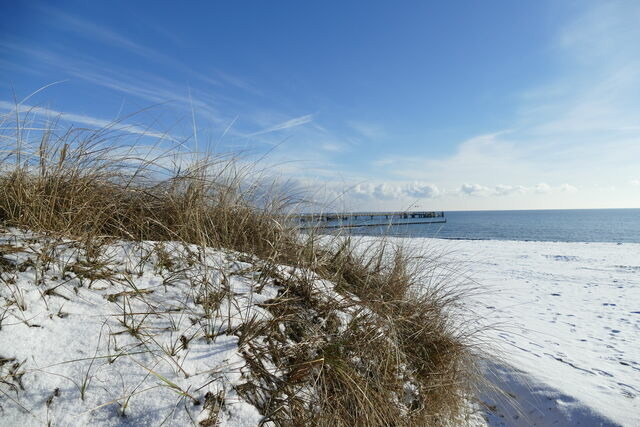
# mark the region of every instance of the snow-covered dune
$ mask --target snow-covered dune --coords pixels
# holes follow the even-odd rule
[[[0,426],[81,425],[255,425],[263,418],[256,408],[238,396],[234,388],[247,380],[238,336],[218,332],[239,327],[245,318],[264,318],[269,314],[257,305],[278,293],[272,286],[265,286],[260,293],[254,291],[253,282],[240,272],[251,265],[237,260],[237,254],[212,250],[203,255],[204,263],[186,268],[174,259],[159,259],[156,244],[149,242],[134,244],[123,242],[108,248],[99,260],[93,259],[73,241],[58,241],[54,244],[41,236],[15,232],[0,234],[0,363]],[[207,312],[197,300],[208,297],[193,282],[217,283],[226,280],[234,298],[221,298],[219,310],[229,313],[225,321]],[[164,249],[177,254],[189,249],[169,243]],[[201,330],[207,330],[208,339],[201,339]]]
[[[322,404],[341,399],[348,387],[330,394],[315,386],[328,377],[336,388],[343,382],[356,385],[366,398],[393,409],[392,420],[409,413],[420,396],[419,382],[385,323],[391,316],[381,317],[353,293],[336,291],[336,284],[309,270],[270,262],[246,253],[176,242],[75,240],[9,229],[0,229],[0,426],[169,425],[231,426],[284,425],[319,424],[311,418]],[[453,422],[485,424],[465,389],[464,402],[454,400]],[[363,379],[382,379],[378,366],[391,373],[378,395]],[[433,388],[433,375],[423,381]],[[389,359],[375,358],[380,354],[391,354]],[[277,411],[285,413],[280,419],[272,415]],[[411,345],[420,348],[415,335]],[[404,361],[393,367],[391,362],[397,359]],[[324,410],[331,416],[336,406]]]
[[[490,403],[491,424],[502,425],[640,425],[640,244],[497,241],[457,241],[415,238],[398,240],[407,245],[447,253],[445,257],[455,263],[479,284],[481,291],[472,297],[469,306],[492,327],[484,333],[491,346],[501,354],[505,362],[502,366],[490,367],[496,380],[514,396],[521,407],[519,413],[508,407],[504,400]]]

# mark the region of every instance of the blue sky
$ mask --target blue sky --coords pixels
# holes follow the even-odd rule
[[[206,143],[218,151],[240,151],[254,157],[267,153],[273,174],[291,178],[312,191],[316,198],[349,209],[495,209],[640,207],[640,2],[539,1],[517,2],[503,0],[482,2],[380,1],[267,2],[261,1],[161,2],[2,2],[0,30],[0,109],[5,112],[37,89],[56,83],[26,100],[23,107],[38,106],[37,115],[63,113],[62,119],[84,126],[97,126],[124,117],[133,139],[141,133],[165,133],[195,149],[194,120],[200,146]]]

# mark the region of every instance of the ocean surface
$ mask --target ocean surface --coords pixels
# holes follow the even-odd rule
[[[508,211],[459,211],[445,212],[446,223],[420,224],[407,224],[379,227],[360,227],[348,229],[350,233],[361,235],[378,235],[383,234],[406,237],[426,237],[448,239],[483,240],[551,241],[564,242],[595,242],[640,243],[640,209],[592,209],[588,210],[530,210]]]

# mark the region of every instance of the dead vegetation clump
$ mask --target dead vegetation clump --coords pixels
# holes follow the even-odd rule
[[[228,156],[196,155],[158,144],[144,150],[126,144],[116,126],[99,129],[69,129],[59,133],[56,124],[33,135],[25,132],[30,119],[28,113],[16,118],[5,117],[0,142],[4,156],[0,170],[0,225],[71,237],[82,243],[89,259],[98,260],[102,246],[115,239],[171,241],[236,251],[250,258],[257,267],[257,282],[278,286],[278,296],[262,304],[272,319],[247,319],[238,327],[204,333],[204,338],[213,340],[216,334],[236,334],[250,374],[237,392],[257,407],[266,420],[282,425],[444,425],[462,421],[478,380],[469,331],[453,317],[460,294],[450,286],[456,274],[435,275],[437,259],[407,253],[389,243],[379,242],[363,245],[346,236],[327,236],[313,230],[301,235],[286,217],[300,198],[296,194],[281,193],[279,184],[267,184],[254,165]],[[223,283],[214,289],[203,279],[197,303],[213,314],[230,294]],[[89,263],[71,266],[70,272],[91,282],[102,279],[106,271]],[[203,401],[211,414],[204,425],[213,425],[224,403],[223,395],[210,396]],[[159,269],[175,270],[173,257],[159,243],[157,253]],[[114,302],[131,297],[145,298],[137,289],[134,294],[110,293]],[[182,264],[198,263],[198,255],[192,252]],[[190,338],[183,337],[179,346],[187,349]],[[3,383],[13,378],[11,372],[2,376]]]
[[[340,256],[331,251],[322,252],[313,271],[309,269],[297,270],[286,275],[270,272],[281,288],[278,297],[264,305],[274,316],[263,328],[270,332],[253,333],[259,337],[247,341],[246,350],[254,364],[253,371],[262,381],[249,383],[241,390],[270,420],[296,425],[433,425],[464,424],[477,377],[470,345],[471,337],[448,314],[461,295],[440,282],[425,286],[424,268],[434,259],[408,257],[391,244],[377,243],[363,248],[346,238],[341,241]],[[266,359],[285,374],[276,378],[262,363]],[[338,292],[332,293],[322,285],[328,278]],[[268,393],[258,384],[269,384]]]

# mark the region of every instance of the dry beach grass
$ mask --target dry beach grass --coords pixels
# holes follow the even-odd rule
[[[239,396],[259,409],[264,421],[284,425],[443,425],[463,422],[479,381],[471,329],[454,316],[460,298],[454,269],[450,275],[434,275],[437,256],[409,253],[385,241],[364,246],[350,236],[329,236],[314,230],[301,234],[287,218],[302,198],[256,172],[257,165],[230,156],[205,153],[176,154],[176,149],[159,143],[144,150],[127,143],[127,134],[115,125],[100,129],[61,129],[58,122],[34,132],[29,111],[3,117],[0,142],[3,154],[0,178],[0,227],[28,230],[42,236],[42,246],[24,263],[5,262],[5,256],[23,249],[6,244],[0,248],[0,287],[4,287],[0,310],[23,310],[20,292],[10,283],[13,270],[31,269],[43,280],[32,285],[40,287],[43,301],[58,297],[56,287],[47,285],[47,266],[70,238],[83,255],[61,269],[84,287],[99,281],[123,285],[108,291],[106,304],[116,304],[122,313],[120,330],[169,360],[198,340],[213,341],[224,335],[238,336],[238,345],[252,377],[236,388]],[[118,241],[138,242],[146,250],[144,258],[169,277],[188,277],[194,292],[194,302],[204,310],[189,335],[181,335],[172,346],[155,346],[151,319],[163,315],[145,292],[126,279],[131,272],[117,273],[105,258],[105,250]],[[239,259],[251,262],[251,275],[258,284],[278,286],[278,295],[261,304],[270,317],[245,316],[233,327],[222,307],[233,307],[235,297],[223,280],[215,283],[184,272],[201,264],[205,247],[234,252]],[[208,415],[199,425],[215,425],[224,406],[224,396],[183,389],[147,365],[141,366],[187,403],[202,405]],[[21,392],[21,360],[14,360],[6,347],[0,357],[0,403],[13,405]],[[84,377],[74,378],[82,397],[90,391],[90,368]],[[319,280],[333,283],[339,296],[323,293]],[[133,300],[147,305],[149,310],[141,314],[131,310]],[[117,401],[125,415],[128,398]],[[340,315],[349,312],[349,320],[340,322]]]

